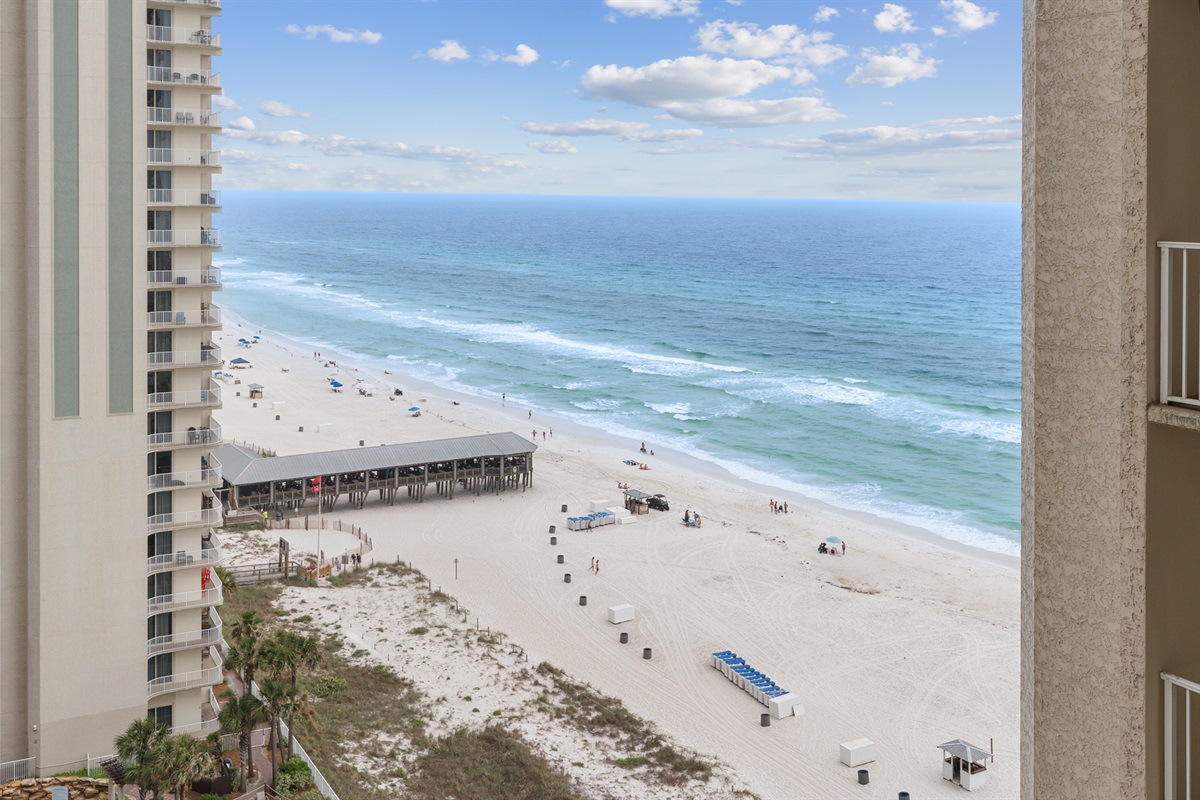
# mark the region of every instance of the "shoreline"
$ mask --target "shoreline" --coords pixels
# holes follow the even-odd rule
[[[986,562],[999,567],[1020,571],[1020,553],[1012,554],[957,540],[924,527],[869,511],[845,507],[798,492],[798,501],[780,494],[787,490],[736,475],[721,464],[667,447],[656,449],[655,461],[682,466],[716,480],[761,494],[766,500],[776,497],[800,508],[811,506],[832,514],[843,515],[858,522],[886,529],[896,536],[939,548],[953,554]],[[334,349],[334,360],[322,356],[321,362],[336,360],[368,377],[377,385],[394,384],[406,392],[405,398],[416,401],[415,393],[459,402],[494,402],[500,405],[488,412],[511,420],[514,433],[525,431],[515,403],[504,404],[484,393],[475,393],[440,385],[428,380],[413,378],[402,370],[385,370],[379,367],[356,364],[363,356]],[[532,425],[540,430],[544,415],[552,419],[545,425],[552,429],[554,424],[577,439],[593,439],[595,444],[619,442],[630,448],[636,459],[639,441],[621,434],[609,432],[558,412],[534,407],[540,418]],[[274,342],[282,342],[295,356],[306,357],[309,344],[257,324],[227,307],[222,306],[226,332],[232,326],[250,328],[260,332]],[[980,532],[1000,540],[1000,535]]]

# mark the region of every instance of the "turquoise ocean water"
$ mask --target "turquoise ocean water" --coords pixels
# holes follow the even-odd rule
[[[1018,205],[813,201],[225,192],[222,305],[254,322],[299,340],[458,390],[527,405],[712,461],[740,477],[928,528],[949,538],[1003,552],[1017,553],[1019,538],[1020,221]]]

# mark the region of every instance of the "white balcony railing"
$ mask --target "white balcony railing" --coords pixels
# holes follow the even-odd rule
[[[166,368],[218,367],[223,363],[222,354],[220,348],[202,348],[195,351],[175,351],[147,353],[147,369]]]
[[[148,43],[163,43],[183,45],[191,45],[216,48],[220,48],[220,34],[214,35],[209,31],[201,29],[158,26],[156,25],[147,25],[147,37]]]
[[[210,288],[220,288],[222,284],[221,277],[221,271],[219,267],[209,267],[198,271],[182,271],[160,270],[147,272],[147,287],[152,288],[172,288],[178,286],[186,286]]]
[[[222,512],[219,504],[210,508],[165,513],[147,517],[147,533],[151,534],[163,531],[197,527],[207,527],[222,524]]]
[[[164,125],[221,128],[221,112],[202,109],[178,109],[147,106],[147,122],[152,125]]]
[[[147,476],[147,492],[153,492],[192,488],[208,488],[221,486],[222,478],[222,472],[219,464],[212,460],[215,466],[203,469],[156,474]]]
[[[215,327],[221,324],[219,309],[215,308],[181,311],[166,311],[148,312],[147,324],[150,329],[193,327]]]
[[[195,206],[211,208],[217,208],[221,206],[219,190],[190,191],[169,189],[147,189],[147,205]]]
[[[163,410],[190,407],[200,408],[211,407],[219,407],[221,403],[221,396],[220,389],[215,382],[210,381],[208,388],[202,389],[152,393],[147,396],[148,408],[155,410]]]
[[[210,228],[202,228],[198,230],[147,230],[147,244],[153,246],[193,247],[221,247],[219,230]]]
[[[1200,703],[1200,684],[1163,671],[1160,676],[1164,683],[1164,738],[1163,742],[1164,766],[1163,800],[1191,800],[1200,796],[1200,781],[1193,782],[1192,755],[1200,736],[1200,725],[1192,725],[1192,702]],[[1181,750],[1183,757],[1183,770],[1179,770],[1178,760]]]
[[[148,435],[147,448],[149,452],[154,452],[185,447],[191,447],[219,445],[222,441],[222,434],[220,426],[214,422],[209,427],[193,428],[183,431],[173,431],[157,433]]]
[[[148,681],[148,697],[153,697],[169,693],[218,684],[222,682],[224,678],[222,670],[224,662],[217,648],[213,647],[206,650],[213,665],[202,669],[191,672],[165,676]]]
[[[147,64],[147,82],[177,85],[190,85],[220,87],[220,74],[209,70],[190,68],[151,66]]]
[[[210,571],[209,578],[211,585],[207,588],[186,592],[180,592],[152,597],[147,600],[147,616],[174,611],[207,606],[219,606],[223,601],[223,587],[220,580],[215,571]]]
[[[194,723],[173,727],[170,731],[175,734],[192,734],[207,735],[220,729],[219,714],[220,708],[214,693],[210,687],[206,702],[201,705],[201,721]]]
[[[1160,379],[1159,402],[1200,408],[1200,243],[1170,242],[1157,242],[1160,250]]]
[[[204,646],[219,646],[223,641],[223,623],[215,608],[208,611],[209,619],[213,623],[210,627],[152,638],[147,641],[147,655],[151,656],[167,652],[191,649]]]
[[[218,566],[222,559],[222,552],[219,540],[213,535],[213,546],[189,551],[178,551],[148,558],[147,563],[148,574],[192,568]],[[177,634],[176,639],[181,635]]]
[[[149,6],[165,6],[188,5],[202,6],[213,12],[220,13],[221,7],[221,0],[148,0]]]
[[[215,167],[220,167],[220,151],[172,148],[163,148],[149,147],[147,151],[147,163],[155,165]]]

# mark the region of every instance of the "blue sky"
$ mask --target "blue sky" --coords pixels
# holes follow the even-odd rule
[[[1017,0],[930,0],[847,4],[804,0],[642,0],[225,0],[223,16],[213,19],[225,50],[213,65],[222,75],[224,133],[215,145],[224,151],[222,187],[237,188],[484,193],[1017,201],[1020,181],[1021,2]]]

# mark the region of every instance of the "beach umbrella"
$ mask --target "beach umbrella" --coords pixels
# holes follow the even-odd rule
[[[412,412],[419,411],[420,409],[419,407],[413,406],[415,407],[410,407],[408,410]]]
[[[838,537],[834,536],[826,537],[826,542],[836,544],[841,543],[842,540]]]
[[[239,357],[232,360],[230,363],[235,364],[251,364],[248,360]]]
[[[338,388],[340,388],[344,385],[340,382],[336,381],[332,381],[330,384],[331,387]]]
[[[260,339],[260,336],[258,335],[254,335],[252,338],[256,340]]]

